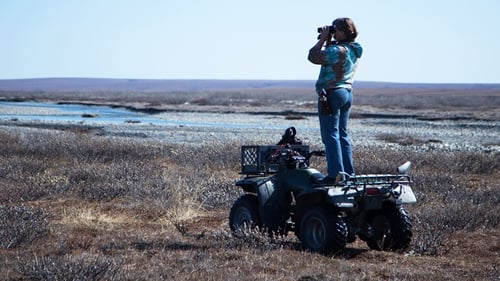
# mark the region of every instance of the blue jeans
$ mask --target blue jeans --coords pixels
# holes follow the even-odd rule
[[[339,172],[344,172],[350,175],[354,175],[354,171],[352,155],[352,145],[347,130],[347,126],[349,118],[350,110],[353,100],[352,90],[341,88],[332,90],[328,90],[328,100],[332,111],[332,115],[327,115],[322,112],[321,105],[318,104],[319,120],[322,140],[325,146],[325,151],[327,163],[328,176],[335,178]]]

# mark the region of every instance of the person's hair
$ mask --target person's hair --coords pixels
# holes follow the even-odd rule
[[[336,29],[341,31],[345,34],[346,41],[351,42],[353,42],[356,38],[358,34],[358,33],[357,29],[352,19],[348,18],[338,18],[334,20],[332,24],[335,28]]]

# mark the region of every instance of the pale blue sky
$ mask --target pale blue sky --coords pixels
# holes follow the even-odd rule
[[[421,0],[417,1],[377,0],[324,1],[312,0],[176,0],[0,0],[0,79],[62,77],[130,78],[145,79],[316,79],[319,68],[307,61],[308,50],[316,41],[316,27],[330,24],[337,17],[352,17],[360,33],[358,40],[365,48],[355,79],[362,81],[410,82],[425,83],[500,83],[500,15],[500,0]]]

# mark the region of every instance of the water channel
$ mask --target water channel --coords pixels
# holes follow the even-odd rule
[[[278,141],[285,128],[292,126],[296,127],[302,139],[313,145],[322,146],[319,130],[319,123],[316,116],[307,116],[306,118],[291,120],[282,115],[237,113],[190,112],[166,112],[150,114],[114,107],[105,106],[30,102],[12,102],[0,101],[0,122],[4,129],[19,127],[21,123],[40,124],[84,125],[99,128],[104,135],[141,138],[170,142],[195,142],[216,140],[222,142],[230,141],[255,142],[259,141],[273,143]],[[451,120],[429,121],[412,118],[389,119],[379,118],[352,118],[350,122],[349,129],[354,145],[387,145],[386,138],[413,138],[424,145],[473,148],[498,150],[500,142],[500,125],[493,121],[461,120]]]

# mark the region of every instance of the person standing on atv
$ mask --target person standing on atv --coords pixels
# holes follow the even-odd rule
[[[333,21],[332,26],[318,28],[319,35],[317,43],[309,50],[308,60],[314,64],[321,65],[319,76],[315,85],[316,91],[319,96],[318,108],[321,136],[324,144],[328,170],[328,175],[324,181],[328,183],[334,183],[340,171],[351,175],[355,174],[352,156],[352,145],[347,131],[347,127],[351,106],[353,101],[352,88],[353,78],[358,60],[362,54],[362,46],[355,41],[358,33],[355,25],[351,18],[338,18]],[[325,111],[325,106],[321,104],[321,94],[326,95],[328,107]]]

